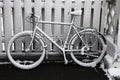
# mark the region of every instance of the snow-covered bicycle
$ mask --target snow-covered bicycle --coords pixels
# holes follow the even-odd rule
[[[36,67],[44,60],[46,53],[46,48],[47,46],[45,41],[44,38],[48,39],[54,45],[62,52],[64,59],[66,65],[68,63],[68,59],[66,58],[66,54],[70,54],[72,58],[78,65],[86,67],[95,67],[96,64],[100,62],[105,54],[106,49],[106,45],[104,40],[104,36],[102,35],[94,29],[80,27],[75,25],[75,18],[80,15],[81,15],[81,11],[73,11],[68,13],[73,16],[71,21],[70,23],[60,22],[59,22],[41,21],[39,16],[32,14],[27,17],[27,20],[29,20],[29,22],[34,22],[35,24],[34,30],[32,31],[27,31],[21,32],[12,37],[12,38],[9,42],[7,51],[7,55],[12,64],[17,67],[21,69],[31,69]],[[40,28],[39,29],[38,24],[48,24],[61,25],[65,25],[69,26],[69,30],[66,38],[63,44],[64,45],[60,45],[47,34]],[[16,43],[19,48],[15,49],[16,47]]]

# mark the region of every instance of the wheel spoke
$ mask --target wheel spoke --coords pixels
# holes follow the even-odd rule
[[[84,32],[85,40],[85,41],[88,46],[88,42],[87,35],[86,36]]]
[[[100,56],[98,56],[91,54],[86,53],[85,55],[92,57],[98,58]]]
[[[89,47],[94,47],[95,45],[96,43],[97,45],[97,38],[92,45]]]

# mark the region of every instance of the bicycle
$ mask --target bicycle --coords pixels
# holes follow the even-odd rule
[[[21,32],[12,37],[10,41],[9,42],[7,50],[7,55],[12,64],[17,67],[21,69],[31,69],[36,67],[43,61],[46,54],[46,48],[47,46],[45,42],[44,38],[46,38],[58,48],[62,53],[64,60],[65,64],[69,63],[68,62],[68,60],[66,57],[66,53],[69,53],[71,56],[74,62],[76,62],[78,65],[86,67],[95,67],[102,59],[105,54],[106,48],[106,44],[103,38],[105,37],[94,29],[86,28],[79,27],[74,24],[75,18],[76,17],[81,15],[81,11],[73,11],[68,13],[72,16],[73,16],[71,21],[70,23],[60,22],[42,21],[39,16],[32,14],[26,19],[28,20],[29,18],[29,22],[35,22],[35,26],[33,31],[27,31]],[[67,36],[63,45],[64,46],[61,46],[49,36],[40,28],[39,29],[38,24],[48,24],[61,25],[65,25],[69,26],[69,30],[68,31]],[[19,44],[20,49],[16,50],[15,47],[16,44]],[[35,50],[35,46],[37,45],[38,50]],[[72,36],[69,35],[71,35],[71,31],[73,32]],[[29,59],[31,61],[28,61]],[[14,55],[16,54],[17,56]],[[32,58],[33,60],[30,59]],[[21,57],[22,55],[22,59]],[[27,58],[28,60],[26,60]],[[30,56],[31,55],[33,56]]]

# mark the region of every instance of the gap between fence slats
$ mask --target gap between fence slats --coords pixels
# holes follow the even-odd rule
[[[101,23],[100,31],[103,35],[104,33],[105,21],[106,14],[107,10],[106,6],[106,2],[107,1],[103,0],[102,6],[102,10]]]

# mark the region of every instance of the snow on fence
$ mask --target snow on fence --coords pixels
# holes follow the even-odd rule
[[[68,15],[68,12],[75,10],[82,10],[82,16],[77,18],[76,23],[79,27],[88,27],[95,28],[102,33],[104,33],[105,14],[106,12],[106,1],[104,0],[0,0],[0,54],[5,53],[5,51],[7,47],[7,45],[12,36],[22,31],[29,30],[33,30],[33,28],[31,24],[26,21],[26,17],[33,11],[38,15],[41,16],[42,20],[64,22],[70,22],[71,15]],[[55,25],[46,24],[41,26],[40,26],[49,36],[53,37],[53,39],[57,36],[62,37],[60,38],[65,38],[67,32],[69,27],[65,26]]]

